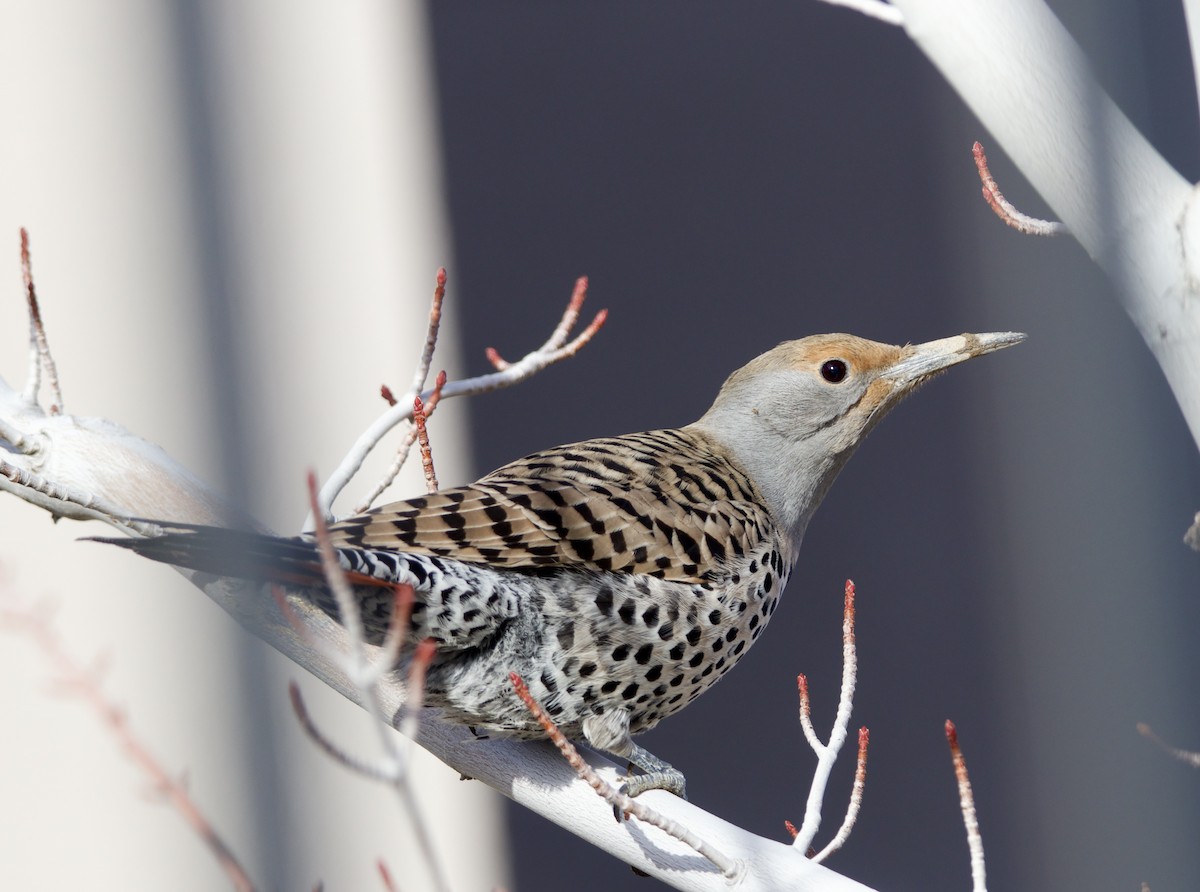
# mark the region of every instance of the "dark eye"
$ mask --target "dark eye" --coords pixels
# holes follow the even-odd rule
[[[827,381],[833,383],[841,382],[846,376],[848,370],[845,362],[839,359],[831,359],[825,361],[822,365],[820,371],[821,376]]]

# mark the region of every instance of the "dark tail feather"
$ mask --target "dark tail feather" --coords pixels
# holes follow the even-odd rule
[[[94,537],[89,540],[120,546],[153,560],[219,576],[243,578],[257,581],[299,585],[323,585],[325,578],[316,544],[308,539],[275,537],[257,533],[203,525],[165,524],[166,534],[145,538],[112,538]],[[353,574],[355,582],[366,582],[368,578],[358,579],[359,574]],[[370,580],[376,584],[383,584],[378,580]]]

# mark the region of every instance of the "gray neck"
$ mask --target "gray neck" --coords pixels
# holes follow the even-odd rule
[[[793,563],[808,523],[839,472],[853,452],[853,446],[838,449],[821,430],[802,438],[773,429],[769,420],[759,415],[738,414],[733,417],[715,408],[689,427],[708,435],[724,445],[756,484],[769,511],[779,527],[786,551],[785,558],[789,565]]]

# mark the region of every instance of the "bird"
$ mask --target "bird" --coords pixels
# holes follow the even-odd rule
[[[426,675],[424,703],[477,735],[543,739],[545,732],[511,688],[510,673],[516,673],[564,734],[629,763],[622,790],[632,796],[658,788],[686,797],[685,775],[632,740],[695,700],[743,657],[774,615],[812,515],[860,442],[891,409],[934,376],[960,362],[1017,344],[1025,334],[1001,332],[961,335],[914,345],[894,346],[844,334],[817,335],[781,343],[732,373],[702,417],[683,427],[594,439],[544,450],[505,465],[468,485],[387,504],[330,524],[329,532],[339,563],[349,573],[369,643],[382,643],[391,619],[396,582],[413,586],[410,641],[432,640],[437,650]],[[201,572],[283,584],[338,619],[311,534],[287,538],[217,527],[163,524],[164,534],[140,539],[106,539],[146,557]]]

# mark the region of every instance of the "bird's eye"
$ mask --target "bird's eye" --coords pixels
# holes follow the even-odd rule
[[[825,361],[820,368],[820,373],[823,379],[832,383],[837,383],[842,381],[846,377],[848,369],[846,363],[839,359],[831,359]]]

